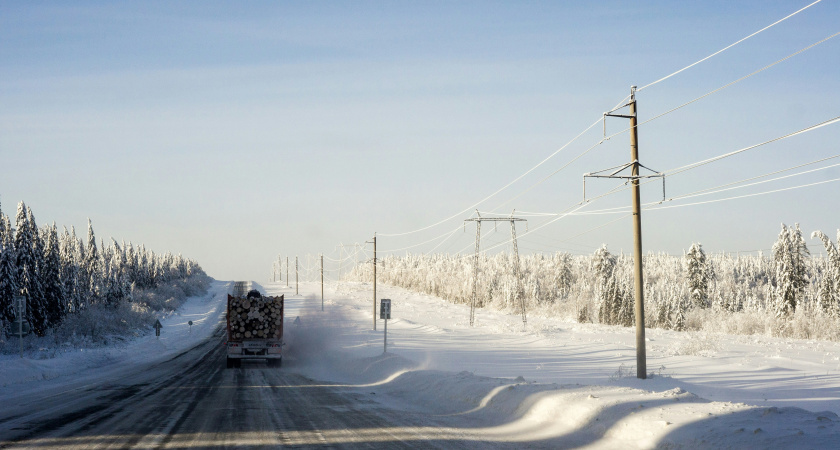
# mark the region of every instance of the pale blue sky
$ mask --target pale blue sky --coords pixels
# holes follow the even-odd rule
[[[21,199],[33,208],[37,220],[84,228],[89,216],[99,237],[137,241],[156,251],[174,251],[199,261],[212,276],[222,279],[266,279],[274,257],[323,253],[337,258],[336,244],[362,242],[379,233],[397,233],[423,227],[455,214],[500,188],[561,147],[629,93],[630,85],[643,86],[716,51],[811,3],[807,1],[699,2],[33,2],[0,2],[0,200],[7,215]],[[729,88],[639,128],[641,163],[658,170],[670,169],[768,140],[840,115],[840,40],[839,36]],[[799,222],[806,233],[819,229],[833,236],[839,225],[837,182],[797,190],[705,205],[644,213],[645,250],[678,254],[697,240],[710,252],[769,249],[781,224]],[[840,5],[826,0],[794,17],[638,95],[639,120],[645,120],[728,83],[840,31]],[[628,162],[627,133],[610,140],[514,201],[503,203],[561,167],[601,138],[599,125],[538,170],[484,204],[480,210],[559,212],[581,200],[581,174]],[[838,123],[667,179],[669,198],[840,154]],[[563,219],[519,239],[520,251],[591,253],[603,242],[615,251],[631,249],[630,221],[624,219],[566,242],[558,242],[621,217],[602,215]],[[834,168],[764,185],[702,197],[698,201],[840,178],[840,170]],[[455,229],[467,214],[427,231],[403,237],[380,237],[380,251],[408,247]],[[475,228],[467,227],[437,249],[456,252],[469,248]],[[590,211],[630,204],[625,191],[586,207]],[[649,185],[642,194],[649,201],[662,194],[658,185]],[[594,180],[589,190],[603,193],[615,184]],[[619,132],[627,122],[611,118],[607,131]],[[501,230],[485,244],[501,243]],[[547,219],[530,218],[532,230]],[[437,242],[411,249],[429,251]],[[838,158],[809,168],[839,163]]]

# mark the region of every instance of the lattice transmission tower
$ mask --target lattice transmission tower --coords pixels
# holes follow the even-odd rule
[[[470,315],[470,326],[474,326],[474,319],[477,300],[477,289],[479,269],[480,240],[481,236],[481,222],[510,222],[511,226],[511,240],[513,248],[513,274],[515,286],[514,289],[514,305],[518,305],[522,316],[523,324],[527,324],[525,298],[522,291],[522,287],[520,265],[517,242],[515,223],[519,221],[528,221],[525,219],[513,217],[513,212],[510,217],[482,217],[476,209],[476,217],[465,219],[465,222],[472,221],[476,223],[476,237],[474,261],[473,282]]]

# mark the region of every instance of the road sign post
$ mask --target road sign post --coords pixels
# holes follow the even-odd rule
[[[155,324],[152,326],[154,327],[156,331],[156,335],[159,340],[160,332],[162,325],[159,320],[156,320]]]
[[[189,331],[191,335],[191,328],[193,324],[194,323],[190,320],[189,322],[188,320],[189,330]]]
[[[380,319],[384,319],[384,353],[387,353],[387,323],[391,316],[391,299],[380,299]]]

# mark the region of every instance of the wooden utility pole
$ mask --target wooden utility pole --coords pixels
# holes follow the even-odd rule
[[[299,295],[299,276],[298,261],[298,257],[296,256],[295,262],[296,272],[295,270],[296,276],[296,295]]]
[[[639,165],[637,127],[637,110],[635,96],[636,86],[632,86],[629,106],[630,124],[631,157],[632,163],[632,196],[634,243],[635,300],[636,341],[637,355],[637,378],[646,379],[646,353],[644,319],[644,286],[643,281],[641,213],[639,175]]]
[[[377,302],[376,298],[377,280],[377,268],[376,237],[376,233],[374,233],[373,242],[373,330],[376,331],[376,310]]]
[[[630,119],[631,162],[623,165],[591,173],[584,174],[584,202],[586,202],[585,178],[610,178],[625,179],[631,182],[632,190],[632,206],[634,241],[635,305],[637,364],[637,378],[646,379],[646,351],[644,321],[644,295],[641,217],[640,188],[640,179],[659,177],[663,179],[663,202],[665,198],[665,183],[664,174],[653,171],[639,162],[638,147],[637,124],[636,86],[631,86],[630,102],[604,114],[605,121],[604,128],[606,133],[606,117],[616,117]],[[625,107],[629,107],[628,115],[616,114],[614,112]],[[654,173],[649,175],[640,175],[640,167]],[[632,171],[629,176],[619,174],[628,168]]]
[[[323,253],[320,257],[321,285],[321,290],[322,312],[324,309],[324,272],[323,257]]]

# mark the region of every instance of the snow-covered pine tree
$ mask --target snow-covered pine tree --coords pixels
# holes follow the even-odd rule
[[[827,235],[819,231],[814,231],[811,236],[813,238],[819,238],[823,243],[827,252],[827,256],[819,289],[818,302],[821,310],[832,315],[837,315],[840,311],[840,248],[830,241]],[[840,244],[840,229],[837,230],[837,240],[839,246]]]
[[[2,206],[0,203],[0,241],[2,241],[6,233],[11,233],[11,229],[7,227],[4,220],[3,219],[4,215],[2,212]]]
[[[79,280],[78,242],[75,236],[75,231],[72,235],[65,226],[60,241],[60,276],[64,298],[64,309],[66,313],[73,313],[78,312],[81,302],[79,287]]]
[[[154,287],[158,285],[158,258],[154,252],[150,250],[148,261],[148,278],[150,287]]]
[[[137,268],[139,259],[134,247],[129,240],[129,244],[123,246],[125,250],[126,256],[126,267],[125,274],[129,283],[136,284],[138,271]]]
[[[104,245],[104,241],[102,241],[99,248],[101,257],[100,264],[101,277],[100,286],[101,301],[106,305],[115,305],[117,302],[117,293],[116,282],[118,266],[115,262],[115,253],[119,252],[118,247],[116,250],[112,247],[108,247]]]
[[[571,289],[573,282],[571,266],[571,255],[567,253],[558,253],[553,256],[554,274],[553,283],[555,301],[566,299]]]
[[[775,266],[774,311],[776,317],[784,317],[794,313],[796,308],[799,296],[803,293],[808,282],[805,259],[810,254],[802,236],[798,223],[793,227],[788,227],[782,223],[782,229],[777,240],[772,249]]]
[[[674,305],[675,311],[673,315],[673,321],[671,325],[671,328],[677,331],[685,331],[686,327],[686,322],[685,311],[686,309],[683,304],[684,302],[680,300],[677,300]]]
[[[618,323],[622,295],[620,287],[615,277],[616,259],[607,249],[607,245],[602,245],[593,256],[591,264],[598,280],[596,291],[600,303],[599,312],[599,320],[605,324],[614,324]]]
[[[20,293],[16,281],[17,276],[15,262],[16,256],[9,218],[0,212],[0,223],[7,232],[3,233],[0,242],[0,318],[4,323],[6,327],[14,320],[15,316],[13,298]],[[8,331],[8,329],[0,331]]]
[[[136,277],[137,286],[143,288],[147,288],[151,286],[151,278],[149,270],[149,263],[148,254],[144,246],[141,245],[139,252],[140,256],[139,257],[137,272]]]
[[[45,311],[48,327],[53,327],[58,325],[62,320],[66,310],[65,305],[66,300],[64,295],[64,291],[60,276],[61,268],[60,251],[56,224],[53,222],[52,226],[48,226],[43,229],[41,234],[46,237],[44,244],[44,264],[40,271],[40,276],[44,290]]]
[[[102,251],[102,296],[105,304],[112,306],[116,306],[126,297],[128,289],[124,269],[125,265],[124,260],[125,252],[112,238],[113,243],[111,247],[106,247],[103,242],[101,247]]]
[[[670,328],[670,320],[669,316],[670,314],[669,307],[670,303],[668,302],[660,301],[655,304],[655,316],[654,314],[656,327],[667,329]]]
[[[30,224],[28,210],[24,202],[20,202],[17,209],[15,228],[15,253],[16,283],[20,294],[26,298],[26,318],[30,323],[34,332],[40,334],[45,331],[45,319],[43,311],[39,309],[42,305],[41,299],[42,291],[37,274],[37,263],[35,253],[35,239],[37,239],[37,229]]]
[[[34,332],[41,336],[52,326],[49,316],[49,308],[46,290],[46,284],[45,271],[46,267],[45,252],[45,247],[46,235],[42,230],[37,227],[37,222],[31,209],[27,206],[28,222],[32,232],[33,253],[35,261],[35,279],[38,281],[33,286],[30,300],[33,306],[33,318],[35,322],[32,326]],[[41,324],[36,326],[37,323]]]
[[[85,303],[89,305],[95,303],[99,296],[101,274],[100,261],[100,257],[97,246],[91,220],[88,218],[88,229],[87,244],[84,249],[84,261],[83,261],[85,280],[84,279],[85,289]]]
[[[709,299],[708,295],[710,275],[709,265],[701,244],[697,243],[693,243],[685,256],[686,278],[692,306],[706,309],[709,305]]]
[[[628,327],[633,326],[635,322],[635,316],[634,301],[630,298],[629,289],[620,289],[620,291],[616,293],[616,300],[618,303],[618,314],[617,323],[623,326]]]
[[[81,310],[87,308],[90,304],[89,282],[90,274],[88,273],[86,264],[87,258],[87,250],[83,239],[77,236],[74,226],[71,226],[71,238],[76,241],[76,248],[77,252],[74,259],[77,263],[77,276],[78,308],[75,310]]]

